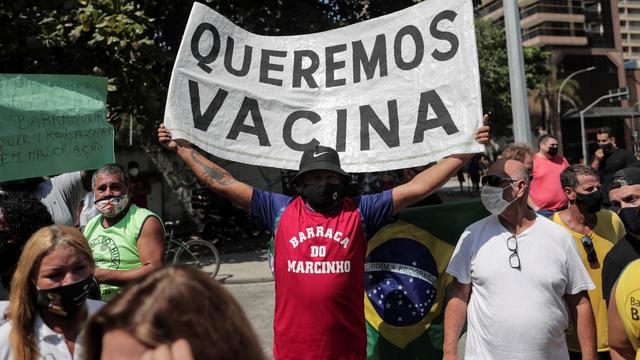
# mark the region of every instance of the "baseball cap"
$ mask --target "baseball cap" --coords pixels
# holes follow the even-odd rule
[[[640,184],[640,168],[636,167],[629,167],[616,171],[613,178],[610,184],[609,190],[619,188],[623,186],[628,186],[633,185]]]
[[[305,150],[302,155],[299,167],[299,171],[294,178],[294,180],[303,174],[315,170],[325,170],[334,172],[344,176],[349,176],[340,166],[340,160],[337,151],[329,147],[318,145],[318,146]]]

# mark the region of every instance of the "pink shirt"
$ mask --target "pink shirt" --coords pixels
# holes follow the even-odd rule
[[[533,176],[530,186],[530,198],[537,207],[548,210],[558,210],[566,207],[567,201],[560,183],[560,173],[570,165],[563,156],[557,155],[551,159],[547,159],[539,154],[535,154],[533,158],[534,167],[533,170]]]

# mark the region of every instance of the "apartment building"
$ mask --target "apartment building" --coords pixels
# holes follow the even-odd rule
[[[623,57],[625,61],[631,61],[640,59],[640,0],[618,0],[618,9],[620,21],[621,45],[622,45]]]
[[[595,70],[582,73],[574,78],[580,86],[579,93],[580,100],[583,105],[588,105],[612,89],[626,86],[626,80],[620,30],[619,5],[617,0],[519,0],[523,45],[540,47],[552,52],[551,64],[556,68],[552,80],[563,79],[577,71],[593,66]],[[562,101],[562,122],[555,113],[551,121],[551,131],[561,137],[565,154],[572,156],[574,161],[578,161],[581,140],[578,121],[575,116],[568,116],[567,111],[580,109],[580,103],[574,105],[569,101]],[[612,126],[620,139],[619,144],[623,146],[631,141],[630,123],[626,124],[621,116],[610,109],[601,109],[597,117],[590,118],[587,124],[587,134],[591,147],[595,147],[595,130],[601,126]],[[476,16],[503,26],[504,20],[503,0],[476,0]],[[602,108],[621,105],[614,104],[602,103]],[[640,3],[640,0],[628,1],[628,3]],[[554,98],[553,109],[557,104]]]

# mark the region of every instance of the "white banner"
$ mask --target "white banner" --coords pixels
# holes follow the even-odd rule
[[[216,12],[199,3],[194,3],[173,70],[165,112],[165,122],[175,138],[186,139],[215,156],[244,163],[280,168],[298,169],[301,152],[318,144],[335,148],[340,154],[342,166],[348,172],[379,171],[423,165],[450,154],[484,151],[473,139],[482,121],[481,99],[472,2],[468,0],[429,0],[395,13],[335,30],[298,36],[260,36],[241,29]]]

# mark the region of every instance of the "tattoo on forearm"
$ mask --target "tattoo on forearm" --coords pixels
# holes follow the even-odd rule
[[[191,157],[194,162],[200,166],[203,172],[202,176],[206,182],[212,185],[216,185],[216,184],[224,186],[231,185],[237,181],[226,171],[220,168],[216,167],[211,167],[209,166],[198,158],[199,155],[196,150],[192,149],[191,153]]]

